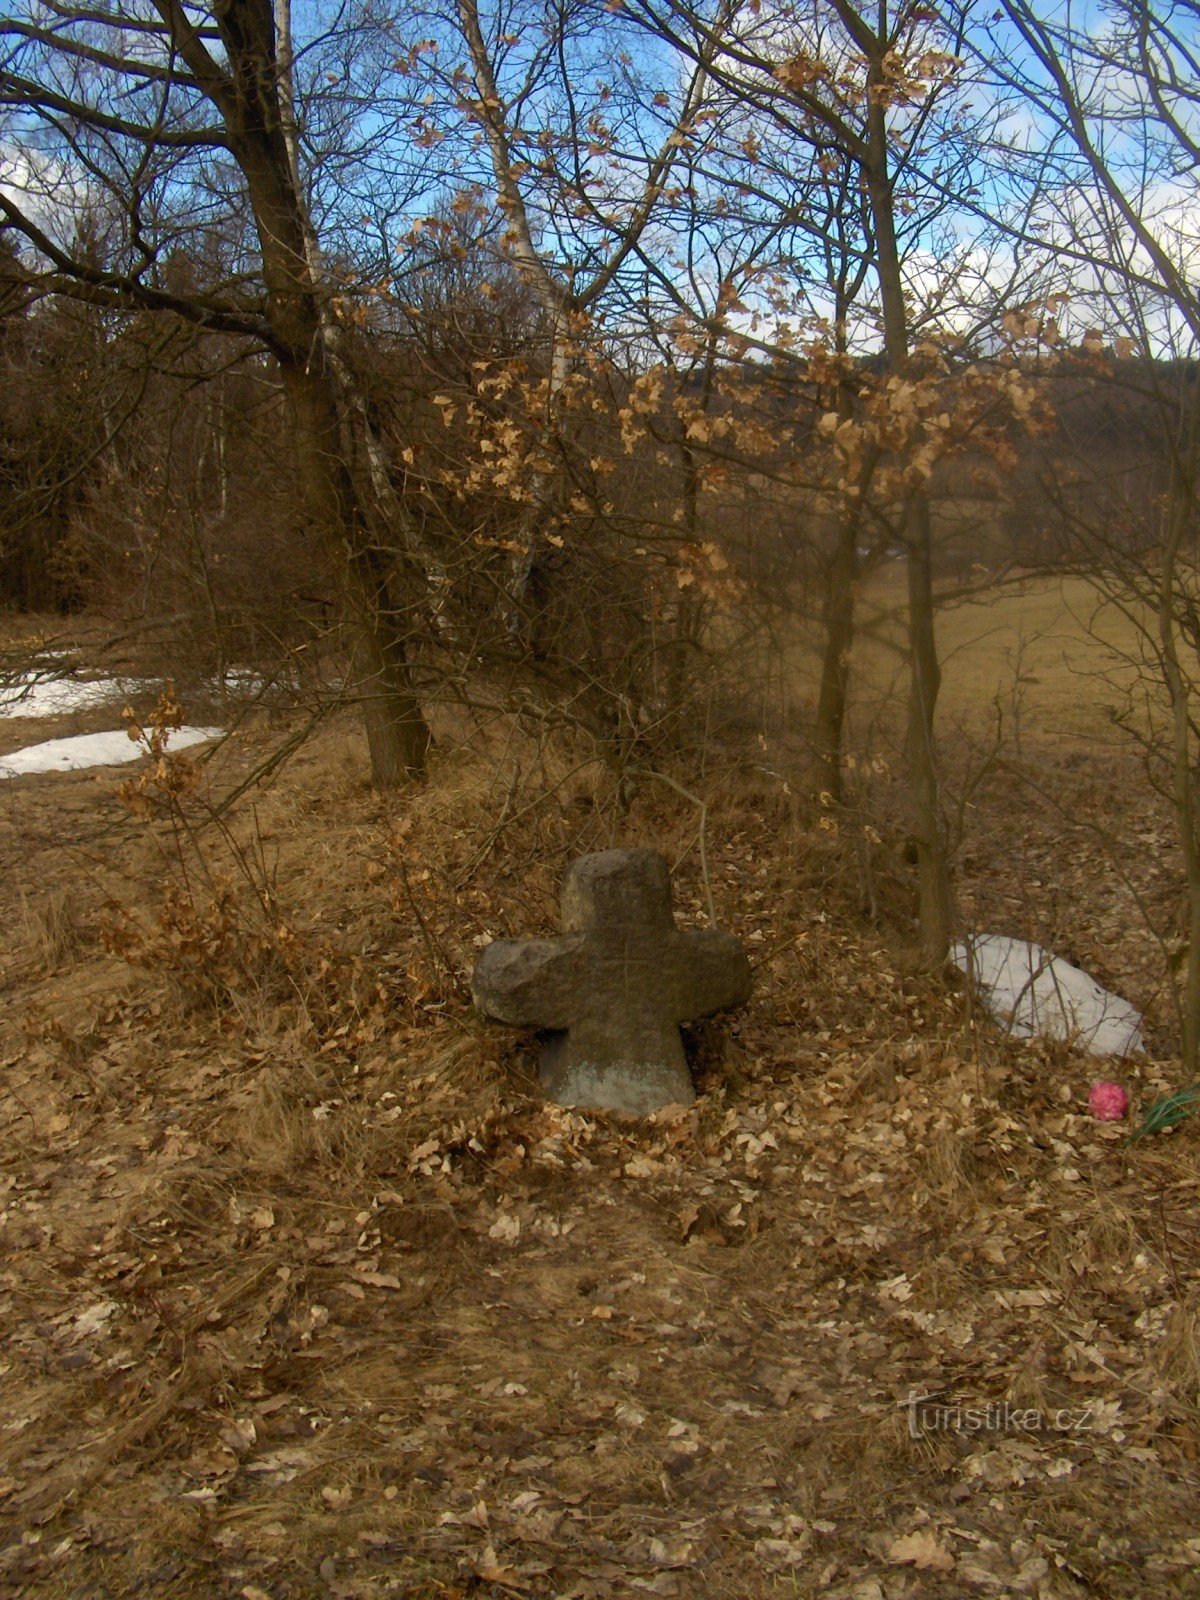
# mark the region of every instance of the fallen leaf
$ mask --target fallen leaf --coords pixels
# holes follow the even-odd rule
[[[694,1547],[691,1542],[684,1539],[662,1539],[653,1536],[649,1542],[649,1558],[655,1565],[665,1568],[682,1568],[694,1563]]]
[[[249,1417],[232,1420],[221,1429],[221,1439],[239,1456],[246,1454],[257,1442],[257,1430],[254,1421]]]
[[[100,1302],[83,1311],[75,1320],[73,1326],[73,1334],[75,1338],[81,1338],[95,1332],[119,1310],[118,1302],[109,1300]]]
[[[386,1289],[398,1290],[402,1288],[401,1281],[394,1275],[371,1271],[366,1271],[357,1274],[356,1282]]]
[[[439,1525],[464,1526],[486,1531],[490,1525],[487,1504],[481,1500],[468,1511],[460,1515],[450,1512],[443,1512],[438,1519]]]
[[[480,1580],[518,1591],[528,1590],[531,1586],[514,1568],[500,1565],[493,1546],[488,1545],[477,1560],[472,1563],[474,1573]]]
[[[954,1557],[937,1539],[935,1535],[927,1530],[919,1530],[892,1541],[887,1550],[887,1559],[895,1564],[910,1564],[922,1570],[946,1572],[954,1568]]]

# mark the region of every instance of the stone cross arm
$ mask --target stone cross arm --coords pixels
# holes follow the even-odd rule
[[[472,979],[472,990],[479,1008],[495,1020],[515,1026],[554,1030],[567,1029],[576,1010],[572,1000],[577,992],[582,967],[583,935],[569,935],[538,940],[498,939],[484,949],[477,962]]]
[[[646,988],[655,1010],[661,1010],[677,1026],[746,1002],[751,990],[749,965],[739,942],[732,934],[714,930],[672,931],[647,951],[636,948],[641,941],[630,939],[618,957],[598,960],[582,933],[538,940],[498,939],[480,955],[472,980],[473,990],[487,1015],[510,1025],[549,1030],[565,1030],[581,1017],[583,989],[601,984],[608,989],[619,976],[622,997],[627,1000]]]
[[[664,998],[668,998],[675,1024],[686,1023],[744,1003],[749,999],[752,986],[750,966],[741,944],[733,934],[717,930],[697,930],[674,934],[678,944],[663,963]]]

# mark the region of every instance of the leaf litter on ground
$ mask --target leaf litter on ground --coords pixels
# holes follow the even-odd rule
[[[770,928],[754,1003],[727,1031],[693,1039],[701,1099],[642,1122],[560,1109],[540,1101],[528,1044],[484,1029],[456,998],[480,937],[552,926],[558,863],[611,840],[600,808],[536,808],[472,874],[487,764],[463,761],[383,848],[391,823],[345,773],[343,731],[306,751],[257,810],[256,840],[276,852],[270,882],[295,951],[281,968],[229,964],[247,931],[231,909],[221,924],[221,984],[181,990],[158,944],[133,964],[92,944],[60,974],[6,950],[13,1006],[3,1026],[4,1431],[0,1438],[1,1573],[17,1593],[129,1592],[306,1595],[769,1595],[801,1591],[849,1597],[1175,1595],[1197,1581],[1199,1166],[1190,1128],[1135,1146],[1086,1115],[1087,1062],[1061,1044],[1006,1041],[969,1016],[955,991],[905,970],[880,941],[790,877],[774,819],[744,806],[710,818],[711,886],[724,924],[744,936]],[[144,920],[160,913],[135,830],[115,846],[114,815],[30,791],[0,833],[10,883],[56,869],[65,826],[96,864],[95,896],[132,895]],[[621,825],[645,842],[677,843],[680,915],[699,919],[706,896],[686,847],[692,820],[657,798]],[[1028,1412],[1040,1425],[1011,1430],[910,1428],[912,1394]],[[1170,1067],[1149,1056],[1130,1075],[1153,1093]],[[773,950],[783,916],[803,935]]]

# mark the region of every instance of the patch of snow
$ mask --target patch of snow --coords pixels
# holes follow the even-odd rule
[[[209,688],[215,693],[237,700],[271,703],[286,702],[299,694],[301,686],[300,678],[291,663],[277,663],[269,672],[246,666],[228,666],[221,675],[210,680]]]
[[[57,739],[26,747],[6,756],[0,756],[0,780],[32,774],[76,770],[99,766],[119,765],[143,758],[147,753],[144,743],[132,741],[123,729]],[[220,737],[223,729],[185,726],[170,733],[167,748],[173,752],[188,746]]]
[[[232,666],[225,669],[223,676],[213,680],[216,688],[230,694],[255,695],[268,686],[268,681],[262,674],[251,668]]]
[[[1141,1015],[1130,1003],[1108,991],[1078,967],[1032,943],[1000,935],[978,934],[952,946],[949,960],[971,980],[988,1010],[1016,1037],[1042,1036],[1074,1041],[1096,1056],[1120,1056],[1144,1050]]]
[[[86,709],[128,697],[144,686],[135,680],[108,678],[88,680],[65,677],[53,677],[34,672],[24,674],[0,682],[0,718],[40,718]]]

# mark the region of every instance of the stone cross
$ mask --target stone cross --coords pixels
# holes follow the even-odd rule
[[[748,958],[734,935],[713,930],[680,932],[674,925],[668,862],[657,850],[622,848],[581,857],[565,873],[562,897],[562,935],[550,939],[496,940],[481,953],[472,977],[472,997],[482,1014],[508,1024],[545,1030],[540,1077],[549,1097],[562,1105],[614,1109],[643,1115],[668,1104],[689,1104],[695,1097],[680,1038],[680,1024],[747,1001],[752,987]]]

